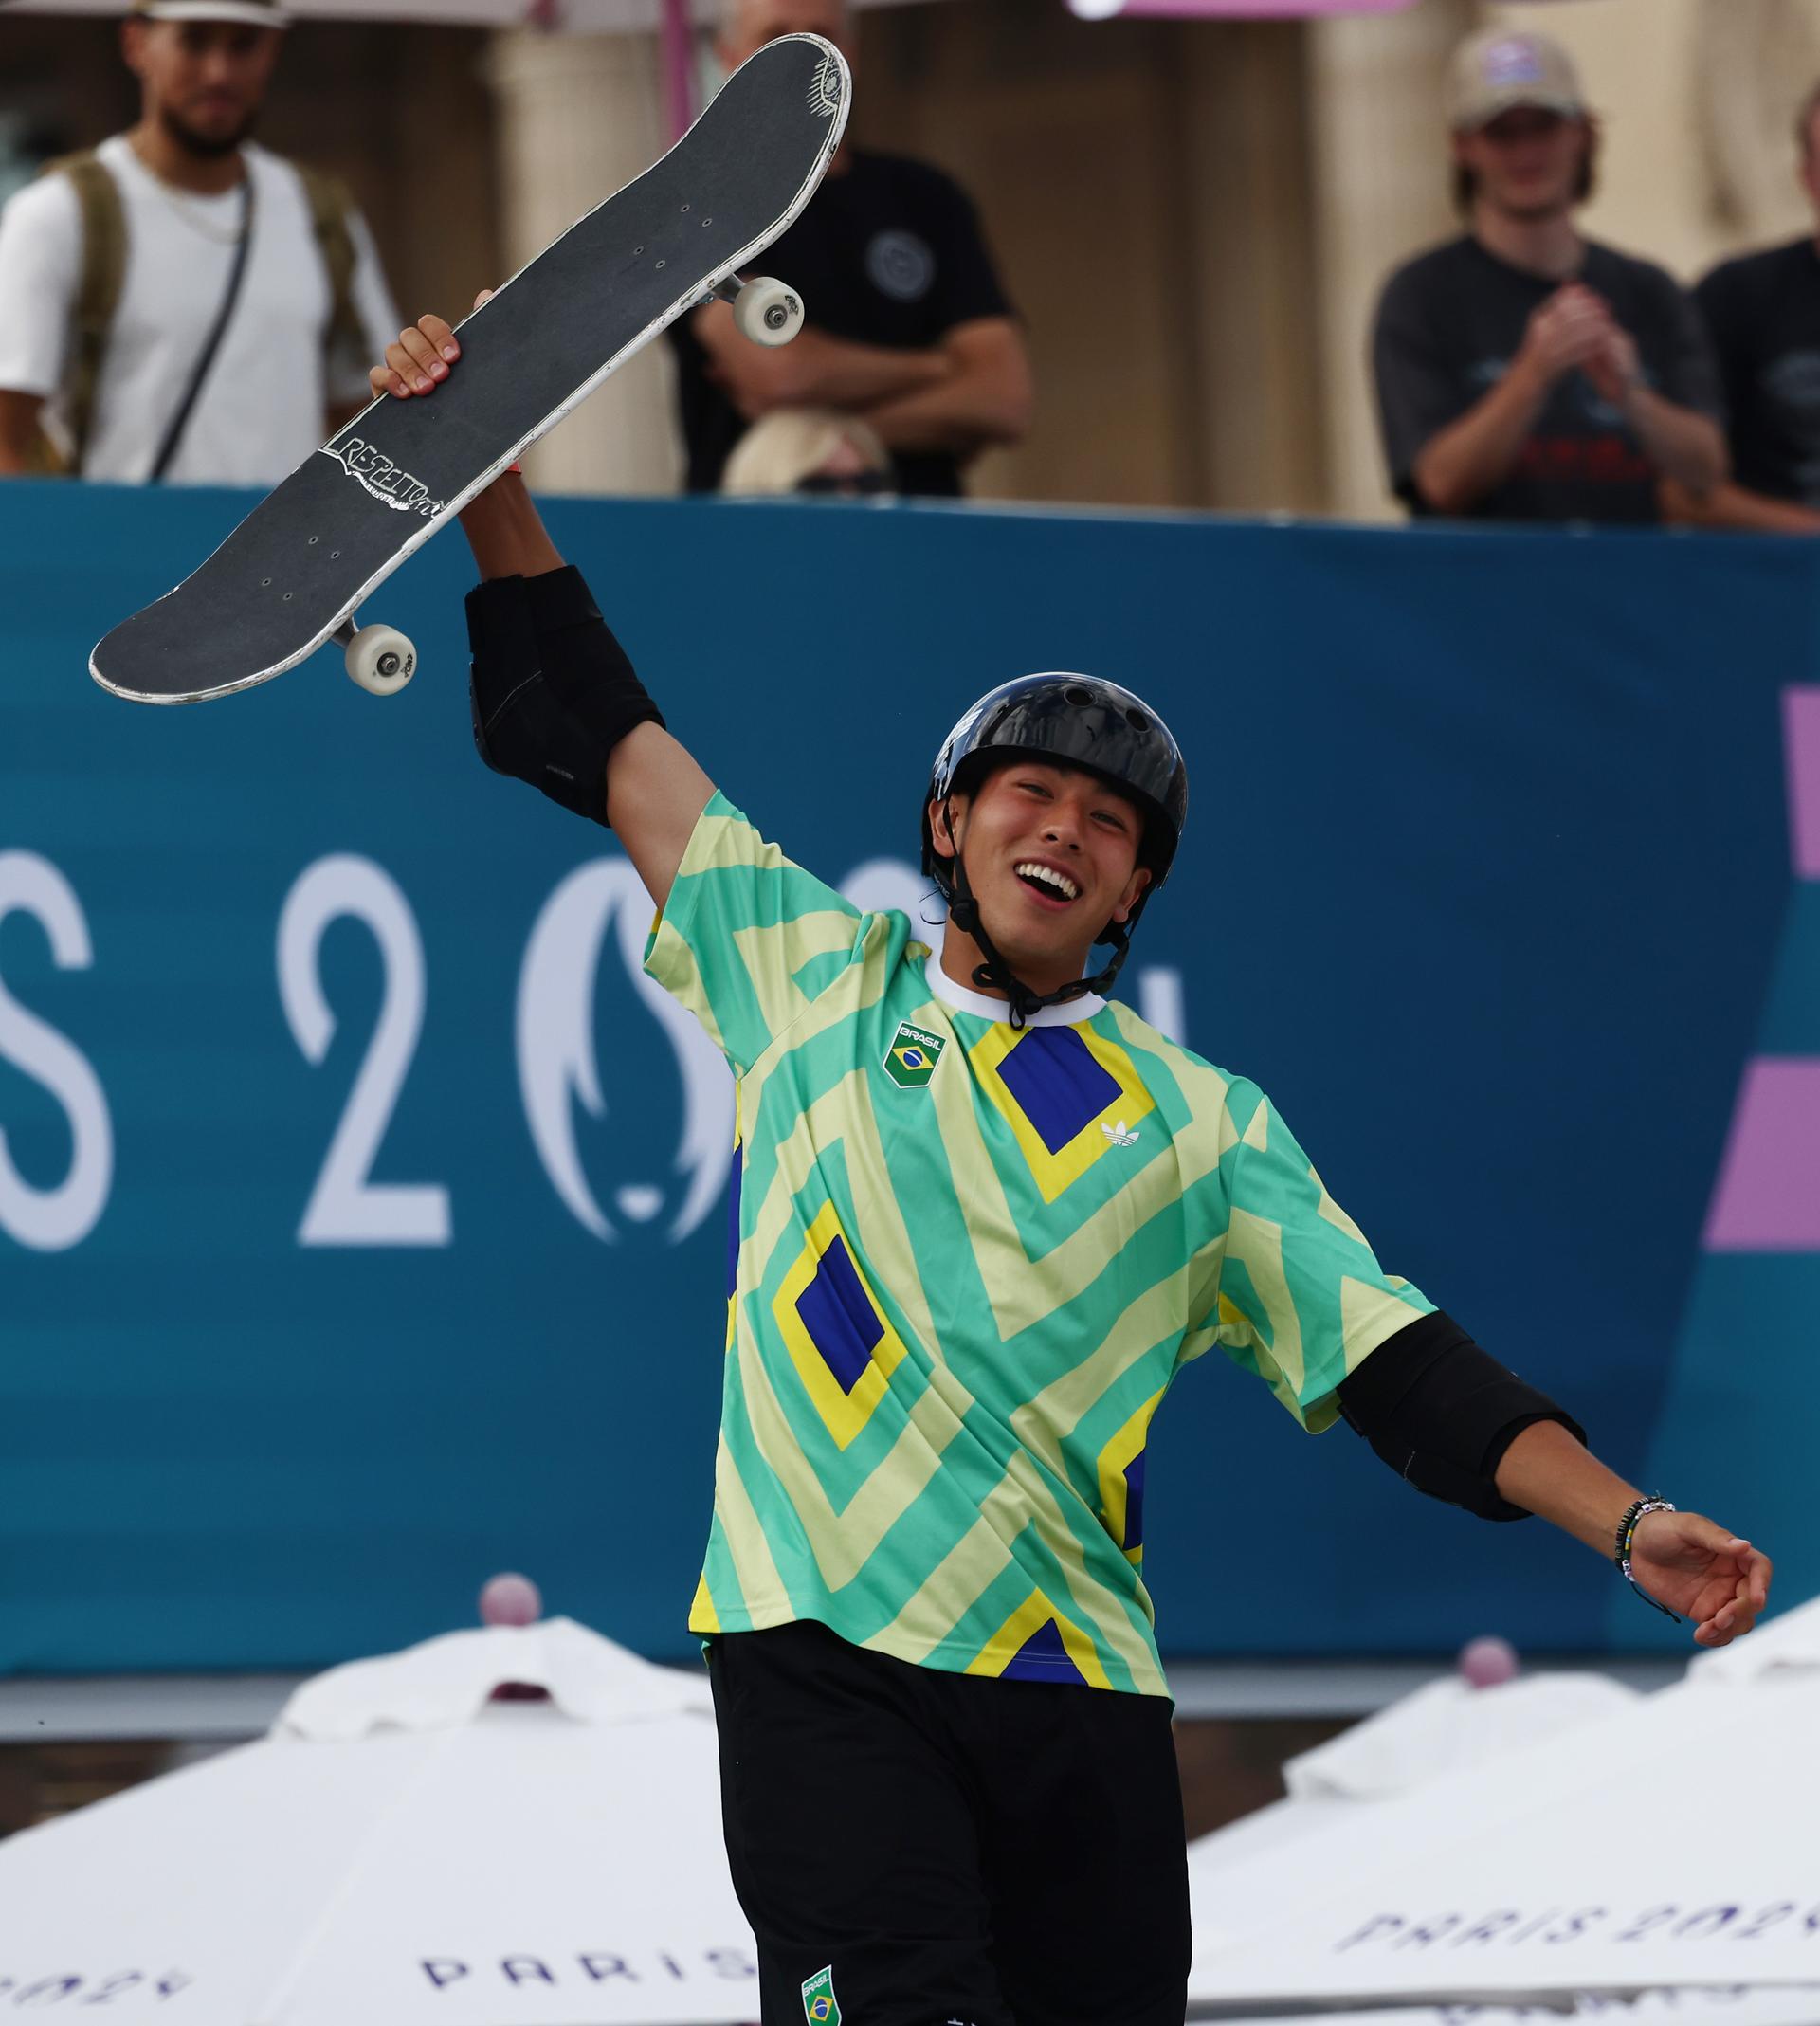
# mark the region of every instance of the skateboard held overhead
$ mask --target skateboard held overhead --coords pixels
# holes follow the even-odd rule
[[[717,298],[731,302],[738,331],[758,344],[786,343],[802,327],[803,304],[784,283],[739,272],[800,214],[825,173],[845,131],[851,82],[840,53],[815,35],[788,35],[752,55],[669,154],[560,236],[459,326],[464,365],[429,400],[380,396],[278,486],[187,580],[103,637],[89,659],[93,678],[110,692],[141,703],[192,703],[247,688],[283,672],[333,639],[341,644],[352,679],[377,695],[401,689],[417,666],[411,642],[389,626],[357,624],[361,604],[407,558],[633,354],[682,315]]]

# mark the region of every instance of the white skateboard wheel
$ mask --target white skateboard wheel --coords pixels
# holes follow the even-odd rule
[[[403,688],[414,673],[418,660],[415,648],[407,636],[384,625],[368,625],[355,632],[344,650],[347,674],[360,687],[376,696],[391,696]]]
[[[773,278],[756,277],[743,285],[733,306],[735,322],[741,335],[755,343],[774,347],[788,343],[804,325],[804,310],[800,298],[784,283]]]

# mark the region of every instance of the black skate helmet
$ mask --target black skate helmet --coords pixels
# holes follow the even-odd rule
[[[1134,693],[1109,681],[1072,672],[1051,671],[1013,679],[981,697],[954,727],[937,756],[920,816],[921,868],[937,885],[957,926],[976,940],[989,958],[975,973],[976,982],[1007,992],[1014,1026],[1039,1007],[1107,989],[1124,960],[1130,935],[1148,898],[1164,884],[1174,857],[1187,812],[1187,774],[1179,748],[1162,720]],[[928,805],[974,791],[991,771],[1022,756],[1092,772],[1130,797],[1144,818],[1138,862],[1153,875],[1124,924],[1109,922],[1094,940],[1114,945],[1115,955],[1101,973],[1047,995],[1036,995],[1012,976],[981,926],[960,857],[945,858],[935,851]]]

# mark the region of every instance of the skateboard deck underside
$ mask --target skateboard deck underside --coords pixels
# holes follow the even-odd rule
[[[188,580],[108,634],[93,652],[90,671],[104,687],[136,702],[188,703],[250,686],[284,671],[324,643],[392,570],[629,355],[781,232],[811,195],[844,128],[848,80],[840,57],[816,37],[792,35],[766,46],[737,70],[704,115],[668,155],[572,228],[461,325],[462,362],[430,397],[380,397],[283,482]]]

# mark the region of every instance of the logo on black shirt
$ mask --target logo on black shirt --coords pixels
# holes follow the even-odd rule
[[[1760,383],[1766,391],[1793,408],[1811,409],[1820,405],[1820,353],[1812,350],[1790,351],[1767,365],[1762,374]]]
[[[867,248],[865,259],[866,271],[876,288],[898,301],[908,303],[921,300],[932,286],[936,272],[936,259],[928,244],[913,232],[901,228],[890,228],[875,234]]]

